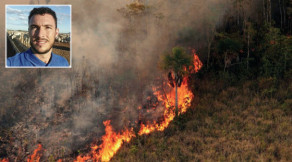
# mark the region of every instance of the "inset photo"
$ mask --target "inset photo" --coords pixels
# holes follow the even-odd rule
[[[70,68],[72,64],[72,54],[71,23],[71,5],[6,5],[6,41],[6,68]]]

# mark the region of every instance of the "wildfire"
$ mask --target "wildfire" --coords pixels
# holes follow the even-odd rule
[[[196,73],[201,69],[203,65],[196,53],[196,50],[194,49],[192,50],[193,58],[193,65],[194,67],[192,72],[195,73]]]
[[[120,148],[124,142],[129,142],[133,136],[135,138],[135,133],[132,128],[127,128],[120,132],[115,132],[112,127],[110,123],[112,121],[108,120],[103,122],[105,129],[105,135],[101,138],[103,142],[99,145],[93,145],[91,148],[91,152],[87,155],[79,155],[75,161],[76,162],[84,162],[89,160],[98,161],[109,161]],[[158,90],[158,88],[153,87],[153,91],[159,102],[164,104],[161,104],[165,106],[163,116],[163,120],[158,123],[157,121],[151,121],[144,123],[140,124],[140,129],[138,133],[139,135],[148,134],[154,131],[162,131],[167,128],[170,123],[175,117],[174,107],[175,103],[175,89],[171,88],[170,92],[165,94]],[[181,85],[178,89],[178,109],[179,114],[186,112],[188,107],[190,107],[192,99],[195,97],[188,88],[187,81],[187,77],[184,77]],[[191,73],[195,73],[199,71],[203,65],[199,58],[196,54],[195,50],[192,50],[193,58],[193,66],[186,68]],[[39,161],[41,156],[42,145],[40,143],[37,149],[34,150],[33,155],[29,158],[28,158],[27,162]],[[7,159],[4,159],[0,162],[7,162]],[[139,106],[138,109],[142,109]],[[58,162],[62,162],[59,159]]]
[[[175,111],[174,113],[173,109],[175,102],[175,90],[173,87],[170,93],[166,94],[166,97],[163,96],[160,91],[156,90],[156,88],[153,88],[154,93],[157,97],[159,101],[164,103],[165,106],[164,115],[163,114],[164,120],[160,123],[156,123],[158,122],[154,121],[151,123],[141,124],[140,130],[139,131],[139,135],[148,134],[156,130],[158,131],[162,131],[166,128],[168,127],[169,123],[173,120],[175,116]],[[194,96],[190,90],[189,91],[187,83],[187,79],[185,76],[181,85],[178,89],[178,104],[179,112],[180,114],[186,112],[187,108],[190,107],[191,102]],[[193,67],[189,67],[189,71],[192,73],[195,73],[199,71],[203,65],[196,53],[196,52],[193,48],[192,52],[193,56]]]
[[[42,155],[42,151],[41,153],[42,149],[42,145],[40,144],[38,144],[38,146],[34,151],[32,155],[27,159],[27,162],[39,162]]]
[[[97,161],[109,161],[114,155],[122,145],[124,142],[128,142],[132,139],[131,138],[135,136],[133,129],[125,129],[127,130],[120,132],[122,133],[117,133],[115,132],[110,124],[110,120],[108,120],[103,122],[104,126],[105,124],[105,134],[102,138],[103,143],[99,145],[100,146],[95,145],[91,147],[91,156],[87,156],[81,157],[83,156],[78,156],[76,162],[83,162],[90,159],[94,159]]]
[[[4,158],[5,159],[0,160],[0,162],[9,162],[9,160]]]
[[[162,93],[154,88],[153,89],[154,93],[157,97],[159,101],[164,103],[165,107],[163,117],[163,121],[159,123],[158,124],[155,120],[151,123],[141,124],[139,132],[138,135],[148,134],[156,130],[161,131],[168,127],[169,123],[173,120],[175,116],[175,112],[173,110],[175,102],[175,90],[173,87],[170,93],[166,94],[166,97],[161,94]],[[190,105],[193,98],[194,97],[191,91],[188,90],[187,81],[185,77],[182,84],[178,89],[178,101],[179,113],[184,113]]]

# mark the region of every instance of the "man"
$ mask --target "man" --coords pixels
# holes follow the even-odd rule
[[[7,66],[69,66],[68,61],[63,57],[52,53],[52,48],[56,38],[59,34],[59,30],[57,27],[57,18],[55,12],[49,8],[45,7],[38,8],[34,8],[30,13],[28,20],[29,28],[28,28],[30,40],[30,45],[31,45],[30,49],[24,52],[16,54],[16,55],[7,59]]]

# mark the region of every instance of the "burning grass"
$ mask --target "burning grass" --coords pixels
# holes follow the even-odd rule
[[[74,161],[79,162],[81,162],[93,159],[104,161],[109,161],[114,155],[122,145],[124,142],[128,142],[132,139],[131,138],[135,136],[133,129],[128,130],[127,128],[125,131],[124,131],[116,133],[113,129],[111,125],[109,120],[104,122],[105,127],[105,134],[102,138],[103,143],[97,146],[98,145],[93,145],[91,148],[91,155],[81,156],[83,155],[78,156],[76,160]]]
[[[126,128],[122,131],[118,132],[113,131],[112,127],[109,120],[104,122],[105,130],[106,134],[102,138],[102,144],[98,145],[92,145],[90,154],[86,155],[79,155],[75,161],[77,162],[81,162],[93,159],[97,161],[101,160],[102,161],[109,161],[115,154],[120,148],[124,142],[130,142],[131,139],[136,136],[133,130],[135,128]],[[175,93],[175,89],[172,88],[169,93],[167,93],[159,88],[153,87],[153,93],[156,100],[152,105],[158,106],[160,102],[164,108],[163,119],[159,122],[155,120],[151,121],[146,121],[146,123],[140,123],[140,128],[138,132],[138,135],[148,134],[155,131],[162,131],[166,129],[175,116],[174,107],[176,98]],[[178,101],[179,113],[181,114],[185,113],[188,107],[189,107],[194,96],[190,90],[189,90],[187,81],[187,77],[184,77],[181,85],[178,89],[179,93],[178,97]],[[195,51],[193,51],[194,66],[190,67],[190,71],[194,73],[198,71],[202,66],[201,62],[195,53]]]
[[[105,120],[103,123],[105,127],[105,134],[99,139],[93,139],[97,136],[93,134],[84,134],[84,137],[79,134],[77,140],[82,142],[87,141],[93,141],[89,148],[70,156],[64,156],[65,149],[60,149],[54,147],[58,145],[66,146],[67,140],[71,139],[73,132],[67,131],[65,130],[57,134],[49,127],[50,125],[47,120],[53,121],[52,125],[59,125],[65,123],[71,124],[74,114],[73,112],[76,108],[76,102],[81,96],[86,101],[91,99],[90,94],[96,94],[96,91],[94,91],[85,84],[86,80],[82,80],[81,88],[76,90],[72,96],[68,98],[65,103],[61,102],[54,106],[57,107],[55,116],[53,112],[47,111],[50,105],[43,106],[39,109],[31,110],[38,115],[35,117],[27,118],[27,123],[19,122],[13,129],[20,132],[16,139],[22,142],[18,152],[9,148],[9,158],[14,159],[19,157],[19,159],[26,159],[28,162],[33,161],[42,161],[48,158],[51,160],[66,161],[73,161],[73,156],[77,158],[74,161],[109,161],[124,143],[128,143],[134,137],[156,131],[162,131],[166,129],[175,116],[174,108],[175,102],[175,90],[171,87],[168,86],[166,79],[160,78],[160,84],[163,80],[163,85],[152,84],[152,90],[146,92],[150,94],[146,96],[146,102],[139,106],[136,107],[138,113],[136,125],[125,125],[123,129],[119,128],[114,128],[111,124],[111,120]],[[182,83],[178,90],[178,101],[179,114],[183,114],[191,104],[191,102],[194,96],[188,87],[188,83],[187,78],[184,78]],[[24,138],[29,138],[34,139],[34,142],[43,141],[44,144],[38,144],[36,148],[29,148],[30,150],[34,149],[29,156],[21,154],[24,150],[28,150],[28,147],[33,147],[28,142],[24,143]],[[44,131],[47,129],[56,136],[53,141],[47,140],[51,136],[47,135],[46,138],[39,139],[39,131]],[[52,101],[54,98],[40,98],[36,96],[33,102],[47,101]],[[156,113],[161,114],[156,117],[151,117],[151,113]],[[46,93],[44,89],[38,89],[37,87],[36,91],[42,91]],[[188,70],[195,72],[192,68],[187,67]],[[80,115],[80,104],[77,110]],[[46,116],[48,118],[41,118],[42,115]],[[82,123],[77,117],[78,123]],[[47,151],[49,151],[52,155],[48,155]],[[201,67],[200,59],[195,62],[199,62]],[[11,144],[16,141],[10,140]],[[36,86],[39,82],[34,82]],[[85,120],[83,115],[81,120]],[[22,136],[23,131],[26,135]],[[28,121],[32,121],[32,125]],[[80,128],[84,128],[82,124]],[[192,67],[195,69],[200,69],[198,68]],[[93,81],[95,86],[96,82]],[[90,78],[88,81],[92,81]],[[193,58],[198,59],[198,57]],[[33,132],[28,132],[32,130]]]
[[[27,159],[27,162],[31,162],[40,161],[41,155],[42,157],[42,153],[43,149],[42,151],[42,145],[40,144],[38,144],[38,146],[34,151],[32,155]]]
[[[284,82],[277,87],[274,82],[270,83],[277,90],[270,93],[264,93],[272,86],[258,86],[258,84],[264,84],[263,80],[243,83],[243,86],[232,87],[224,85],[224,81],[203,81],[196,83],[196,87],[193,87],[194,83],[185,79],[178,91],[179,91],[179,113],[182,115],[174,119],[174,94],[173,90],[167,91],[163,91],[158,87],[152,87],[153,96],[155,96],[153,100],[149,99],[149,106],[145,108],[136,107],[148,110],[156,109],[163,106],[165,108],[161,119],[147,121],[141,120],[138,130],[131,129],[134,127],[126,127],[120,130],[112,128],[111,121],[107,120],[103,123],[105,127],[105,133],[96,143],[92,143],[90,148],[75,155],[75,161],[88,161],[93,160],[100,161],[106,161],[111,159],[114,161],[166,161],[205,160],[216,161],[220,160],[224,161],[229,160],[241,161],[252,160],[291,160],[291,141],[289,137],[291,133],[291,101],[291,84]],[[21,155],[28,161],[34,160],[38,161],[47,160],[41,155],[46,153],[46,147],[42,151],[41,145],[37,145],[29,156]],[[82,97],[90,100],[89,92],[93,87],[80,86],[80,90],[76,90],[76,96],[71,97],[68,103]],[[194,98],[193,93],[188,90],[187,83],[191,83],[190,87],[196,88],[196,94],[200,94],[200,98]],[[56,160],[73,161],[72,157],[67,158],[62,156],[56,157],[50,156],[49,159]],[[64,122],[65,117],[59,116],[59,122]],[[68,112],[70,107],[64,107]],[[186,109],[191,106],[191,110]],[[7,161],[7,159],[2,159],[2,161]],[[37,96],[34,100],[38,101]],[[272,79],[267,79],[268,82]],[[87,139],[91,138],[83,137]]]
[[[212,161],[292,161],[291,153],[292,147],[291,135],[292,131],[291,126],[292,122],[291,117],[291,109],[287,111],[287,107],[291,107],[291,90],[292,84],[287,82],[282,81],[277,90],[273,96],[267,96],[256,88],[257,81],[247,81],[241,86],[228,86],[224,89],[215,91],[213,88],[221,84],[221,82],[209,81],[204,80],[199,82],[197,86],[204,85],[197,90],[196,94],[200,91],[199,96],[194,101],[190,109],[184,114],[174,120],[165,131],[142,136],[134,139],[127,145],[123,146],[111,161],[199,161],[203,160]],[[286,97],[279,99],[284,93]]]

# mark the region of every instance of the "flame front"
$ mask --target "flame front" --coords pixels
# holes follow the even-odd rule
[[[132,139],[131,138],[135,136],[133,129],[125,129],[127,130],[120,132],[122,133],[117,133],[115,132],[110,124],[110,120],[108,120],[103,122],[104,126],[105,124],[105,135],[101,137],[103,142],[99,146],[95,145],[91,147],[91,155],[89,156],[78,156],[76,161],[79,162],[83,162],[90,159],[94,159],[97,161],[109,161],[119,149],[122,145],[124,142],[128,142]]]
[[[42,145],[40,144],[38,144],[38,146],[34,151],[32,155],[27,159],[27,162],[39,162],[42,155],[42,151],[41,153],[42,149]]]
[[[166,94],[166,97],[163,96],[160,91],[156,90],[156,88],[153,88],[154,93],[157,97],[159,101],[164,103],[165,107],[163,117],[163,121],[159,123],[155,122],[157,121],[149,122],[144,124],[142,123],[140,127],[139,134],[138,132],[139,135],[148,134],[156,130],[158,131],[162,131],[166,128],[167,128],[170,122],[174,119],[175,115],[174,109],[175,101],[175,90],[173,87],[170,93]],[[187,108],[189,107],[194,96],[193,96],[192,92],[188,90],[187,81],[185,77],[182,84],[178,89],[178,102],[179,114],[186,112]]]
[[[80,155],[76,158],[75,162],[84,162],[89,160],[98,161],[109,161],[120,148],[124,142],[129,142],[133,136],[135,138],[135,133],[132,128],[127,128],[120,132],[115,132],[112,127],[109,120],[103,122],[105,129],[105,135],[101,138],[103,142],[99,145],[93,145],[91,148],[91,152],[87,155]],[[167,128],[170,123],[175,117],[174,107],[175,103],[175,90],[176,89],[172,88],[169,93],[164,94],[155,87],[153,87],[153,91],[159,102],[163,103],[165,107],[163,114],[163,120],[158,123],[157,121],[149,121],[140,125],[140,128],[138,133],[139,135],[148,134],[154,131],[162,131]],[[185,77],[180,87],[178,87],[178,102],[179,114],[186,112],[187,108],[191,106],[191,102],[194,97],[193,93],[188,89],[187,77]],[[203,65],[198,56],[196,55],[195,50],[192,50],[193,56],[193,66],[186,69],[191,73],[195,73],[199,71]],[[27,162],[32,162],[39,161],[42,154],[42,146],[43,145],[39,144],[37,149],[35,149],[33,153],[27,160]],[[0,162],[8,162],[8,159],[4,159]],[[137,108],[141,110],[141,107]],[[57,160],[60,162],[61,160]]]
[[[173,120],[175,116],[175,112],[173,110],[175,103],[175,90],[176,89],[172,88],[171,92],[166,94],[166,97],[163,96],[160,91],[159,91],[155,88],[153,88],[154,93],[157,97],[159,101],[164,103],[165,107],[163,117],[164,120],[158,124],[155,120],[151,123],[141,124],[140,130],[139,131],[139,135],[148,134],[156,130],[158,131],[162,131],[166,128],[168,127],[169,123]],[[186,112],[187,108],[191,106],[191,102],[194,96],[192,92],[188,89],[187,81],[187,77],[186,76],[183,80],[182,84],[178,89],[178,102],[179,114]],[[195,73],[199,71],[202,67],[203,65],[196,53],[196,52],[193,48],[192,52],[193,56],[193,66],[189,67],[190,74],[191,73]]]

